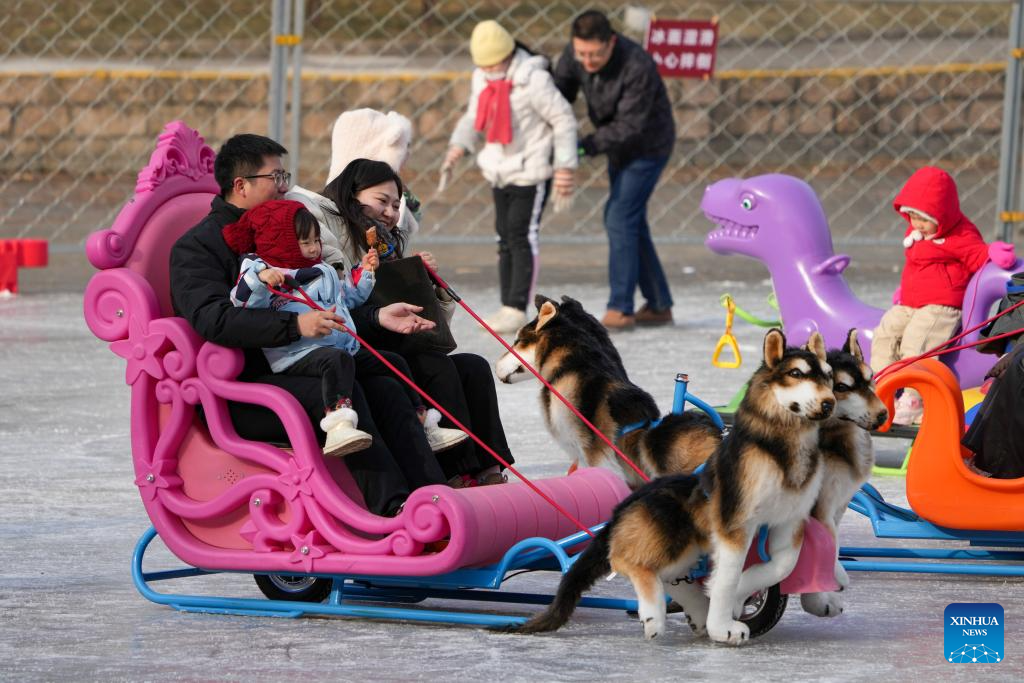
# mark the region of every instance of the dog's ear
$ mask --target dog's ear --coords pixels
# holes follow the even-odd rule
[[[574,305],[578,307],[582,308],[580,302],[566,295],[562,295],[561,300],[563,305]]]
[[[785,337],[781,330],[773,328],[766,335],[764,339],[763,354],[764,361],[768,368],[774,368],[781,360],[784,354],[786,343]]]
[[[841,351],[851,354],[859,361],[863,361],[863,354],[858,339],[858,331],[855,327],[848,331],[848,336]]]
[[[810,336],[806,345],[807,350],[811,351],[822,363],[826,362],[827,356],[824,339],[820,332],[814,331]]]
[[[535,330],[539,331],[555,317],[558,313],[558,307],[553,301],[548,300],[539,306]]]
[[[539,311],[545,303],[550,303],[557,306],[553,300],[541,294],[536,294],[534,298],[534,305]]]

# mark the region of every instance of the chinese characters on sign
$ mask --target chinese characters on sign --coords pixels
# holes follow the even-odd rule
[[[705,21],[651,20],[645,40],[645,48],[652,56],[661,75],[667,77],[696,78],[708,78],[713,74],[718,36],[717,20]]]

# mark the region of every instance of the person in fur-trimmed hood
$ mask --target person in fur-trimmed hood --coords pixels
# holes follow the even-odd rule
[[[894,200],[894,210],[909,223],[904,236],[905,264],[900,285],[893,297],[894,306],[885,313],[874,332],[870,365],[876,373],[897,360],[918,355],[949,339],[960,323],[965,290],[971,277],[989,260],[1004,268],[1015,263],[1014,245],[1002,242],[986,244],[977,228],[961,211],[956,183],[947,172],[935,167],[926,166],[913,173]],[[923,410],[920,398],[913,390],[906,390],[897,402],[894,424],[918,423]]]
[[[399,175],[408,158],[412,139],[412,125],[409,119],[398,112],[390,111],[386,113],[367,108],[345,111],[337,117],[332,130],[331,162],[324,186],[330,185],[352,161],[362,158],[385,162]],[[315,216],[323,229],[323,261],[347,271],[359,264],[348,241],[347,233],[330,210],[331,203],[323,195],[323,191],[316,192],[295,185],[285,194],[285,198],[301,202]],[[420,200],[404,186],[396,229],[408,238],[418,231],[421,218]]]
[[[578,163],[576,121],[572,108],[555,86],[547,58],[533,53],[515,40],[507,30],[493,20],[479,22],[471,35],[470,50],[474,65],[468,108],[455,126],[441,173],[448,174],[457,161],[484,141],[476,162],[492,188],[498,244],[501,309],[485,321],[498,333],[515,333],[526,321],[526,309],[537,277],[540,220],[553,181],[555,211],[569,207],[574,189],[574,176]]]

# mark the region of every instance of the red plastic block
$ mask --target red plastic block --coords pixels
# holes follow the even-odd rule
[[[0,239],[0,292],[17,293],[17,268],[22,267],[45,267],[48,263],[48,241],[41,239]]]

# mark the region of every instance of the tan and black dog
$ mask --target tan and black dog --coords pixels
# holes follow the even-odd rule
[[[652,396],[629,380],[621,358],[604,327],[574,299],[562,297],[561,304],[539,295],[535,299],[538,316],[519,330],[513,348],[592,423],[650,477],[690,472],[703,463],[721,441],[721,434],[709,417],[700,411],[688,411],[680,415],[668,414],[654,427],[648,426],[661,416]],[[643,483],[634,471],[544,386],[540,395],[542,410],[548,430],[574,463],[581,466],[604,466],[618,471],[633,488]],[[512,353],[505,353],[495,364],[496,374],[502,382],[511,383],[534,378]],[[618,436],[624,426],[646,425]]]
[[[857,338],[857,330],[852,328],[842,349],[829,351],[827,360],[833,371],[833,392],[836,398],[836,406],[831,416],[822,423],[820,430],[820,446],[824,471],[820,493],[811,514],[829,529],[836,541],[837,553],[835,569],[837,581],[842,591],[850,583],[847,574],[838,559],[838,544],[837,529],[851,499],[858,489],[868,480],[875,462],[874,448],[869,432],[884,424],[889,412],[876,394],[872,370],[865,362]],[[843,604],[838,592],[801,594],[801,604],[804,610],[814,615],[832,617],[843,613]]]
[[[666,592],[682,606],[695,633],[707,632],[714,641],[740,643],[749,638],[749,626],[737,620],[747,595],[781,581],[794,567],[803,539],[803,524],[819,494],[822,473],[818,426],[833,410],[832,376],[821,335],[813,333],[806,348],[787,347],[781,330],[770,330],[764,339],[763,362],[751,378],[748,391],[736,413],[734,428],[714,452],[701,476],[675,475],[657,479],[635,491],[616,508],[610,521],[564,576],[551,606],[517,630],[526,633],[555,630],[567,621],[583,592],[611,570],[628,577],[638,595],[639,613],[647,639],[658,636],[665,627]],[[771,561],[742,570],[752,539],[760,526],[768,525]],[[701,555],[709,552],[713,563],[708,600],[698,584],[679,580],[687,576]]]

